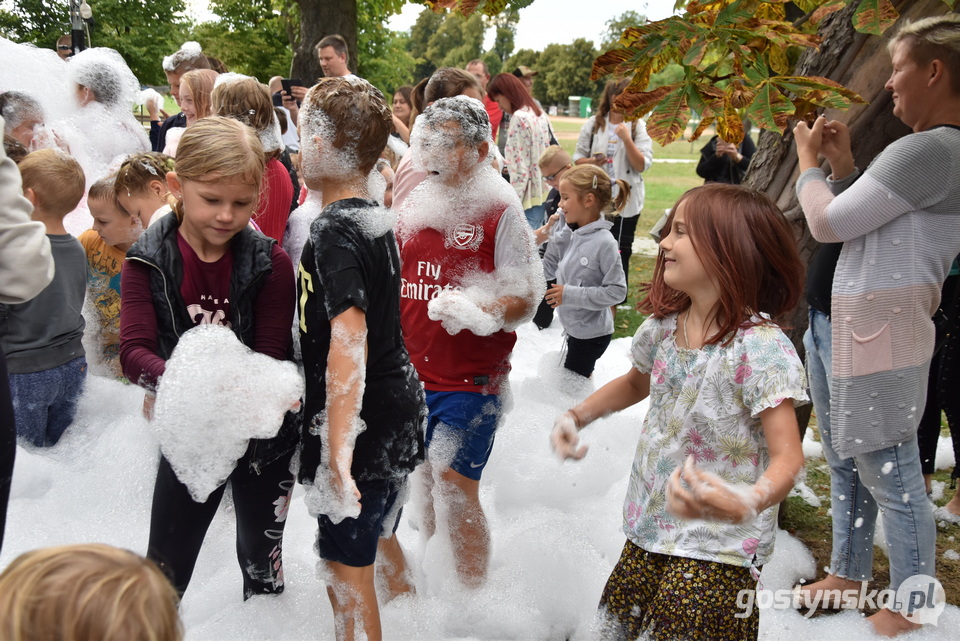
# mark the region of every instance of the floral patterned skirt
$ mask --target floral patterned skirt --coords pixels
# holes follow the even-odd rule
[[[599,638],[612,641],[632,640],[640,637],[659,641],[690,640],[728,641],[755,640],[758,635],[759,611],[754,607],[749,615],[742,618],[734,616],[745,612],[737,606],[737,594],[742,590],[755,590],[757,582],[751,574],[750,568],[648,552],[627,540],[620,558],[605,586],[599,606]]]

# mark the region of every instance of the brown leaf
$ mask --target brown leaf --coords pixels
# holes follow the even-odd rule
[[[723,116],[717,120],[717,134],[725,141],[738,144],[744,139],[744,130],[742,121],[737,111],[729,101],[725,100],[724,103]]]
[[[687,102],[687,94],[685,88],[681,87],[667,95],[658,105],[647,121],[647,132],[651,137],[662,145],[666,146],[681,136],[690,117],[690,109]]]
[[[631,92],[625,91],[618,96],[614,102],[616,110],[632,118],[641,117],[657,106],[666,96],[679,87],[682,87],[683,82],[670,85],[666,85],[646,92]]]
[[[591,80],[597,80],[609,74],[614,73],[619,70],[622,65],[632,58],[634,52],[630,49],[613,49],[602,54],[594,60],[591,75]]]

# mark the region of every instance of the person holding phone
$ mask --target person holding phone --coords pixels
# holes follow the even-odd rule
[[[624,179],[631,187],[630,197],[620,216],[614,218],[611,233],[618,239],[622,266],[629,279],[629,264],[636,227],[644,200],[644,185],[642,174],[653,161],[652,140],[648,134],[643,119],[627,123],[623,114],[613,110],[614,102],[630,81],[625,79],[608,81],[602,96],[596,114],[586,121],[580,131],[573,159],[576,164],[592,164],[604,169],[612,181]]]

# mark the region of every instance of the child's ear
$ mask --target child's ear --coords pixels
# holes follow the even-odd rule
[[[182,198],[182,185],[176,173],[171,171],[172,172],[167,172],[166,177],[169,190],[176,198]]]
[[[588,207],[591,207],[595,205],[597,200],[596,195],[592,192],[587,192],[582,199],[583,204]]]
[[[32,188],[26,188],[24,191],[24,195],[31,203],[35,210],[39,205],[39,199],[34,189]]]
[[[149,181],[148,190],[152,191],[157,197],[162,197],[164,193],[168,191],[167,187],[160,179]]]
[[[483,164],[486,160],[489,153],[489,142],[485,141],[479,144],[477,148],[479,156],[480,163]]]

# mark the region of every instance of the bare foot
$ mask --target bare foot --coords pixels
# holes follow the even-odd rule
[[[825,578],[819,581],[796,586],[795,591],[799,593],[799,603],[803,609],[822,609],[826,610],[841,609],[844,603],[842,595],[844,591],[852,591],[859,592],[863,582],[843,578],[828,573]]]
[[[875,632],[879,635],[887,637],[894,637],[906,632],[912,631],[920,628],[922,624],[910,622],[900,614],[887,609],[882,609],[866,619],[873,625]]]
[[[958,493],[946,504],[943,507],[948,511],[956,515],[960,515],[960,493]]]

